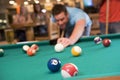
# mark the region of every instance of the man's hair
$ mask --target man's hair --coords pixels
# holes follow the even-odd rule
[[[55,4],[53,8],[52,9],[52,15],[54,16],[60,14],[61,12],[65,12],[63,13],[67,14],[67,10],[65,6],[61,4]]]

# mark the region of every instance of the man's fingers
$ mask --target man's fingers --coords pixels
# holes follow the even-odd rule
[[[60,43],[65,47],[69,46],[71,44],[69,39],[67,38],[59,38],[57,42],[58,43]]]

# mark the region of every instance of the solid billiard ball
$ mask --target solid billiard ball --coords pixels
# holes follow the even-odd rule
[[[106,47],[110,46],[111,42],[111,40],[106,38],[106,40],[105,38],[102,42],[105,47]]]
[[[78,67],[74,64],[72,63],[68,63],[62,66],[61,74],[63,78],[67,78],[75,76],[78,74]]]
[[[2,49],[0,49],[0,57],[4,56],[4,50]]]
[[[55,51],[58,52],[62,52],[64,50],[64,46],[60,43],[57,43],[54,48]]]
[[[102,41],[102,39],[98,36],[94,38],[94,41],[96,44],[100,44]]]
[[[78,46],[73,46],[71,50],[72,55],[74,56],[78,56],[82,53],[82,49]]]
[[[31,48],[30,47],[27,51],[27,53],[30,57],[31,56],[35,55],[36,51],[35,49]]]
[[[39,46],[36,44],[34,44],[30,47],[36,50],[37,52],[39,50]]]
[[[49,60],[47,64],[48,69],[52,72],[56,72],[60,70],[61,66],[61,61],[57,58],[53,58],[49,59]]]
[[[23,45],[23,50],[26,51],[30,48],[28,45]]]

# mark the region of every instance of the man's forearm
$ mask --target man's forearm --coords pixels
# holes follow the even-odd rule
[[[71,45],[76,43],[82,35],[84,31],[85,24],[85,20],[81,20],[77,22],[73,31],[72,34],[69,39],[71,40]]]

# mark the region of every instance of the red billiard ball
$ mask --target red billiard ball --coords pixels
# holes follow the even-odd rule
[[[111,42],[111,40],[106,38],[106,40],[105,38],[102,42],[105,47],[106,47],[110,46]]]
[[[55,58],[51,58],[51,60],[50,58],[47,64],[48,69],[52,72],[56,72],[60,70],[61,66],[61,61],[59,59]]]
[[[63,78],[67,78],[75,76],[78,74],[78,67],[74,64],[72,63],[68,63],[62,66],[61,74]]]

